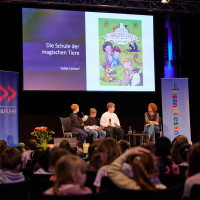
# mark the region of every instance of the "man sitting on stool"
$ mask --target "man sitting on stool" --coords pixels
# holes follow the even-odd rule
[[[104,127],[104,129],[106,132],[107,137],[109,137],[116,138],[116,134],[117,136],[117,140],[120,140],[124,138],[124,130],[120,127],[120,123],[118,118],[116,114],[114,113],[115,109],[115,104],[110,102],[110,103],[107,104],[107,107],[108,111],[106,112],[101,116],[100,125]]]

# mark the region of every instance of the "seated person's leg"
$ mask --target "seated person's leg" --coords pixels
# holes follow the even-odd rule
[[[117,140],[121,140],[124,139],[124,130],[121,128],[114,128],[114,132],[115,132],[117,136]]]
[[[90,134],[93,136],[93,140],[97,139],[98,135],[98,132],[94,130],[90,129],[92,130],[89,130]]]
[[[79,134],[79,138],[78,141],[79,139],[78,144],[79,148],[83,148],[82,145],[83,144],[85,140],[88,136],[86,132],[84,132],[84,129],[75,129],[74,131],[78,133]]]
[[[100,137],[100,139],[104,139],[106,136],[106,132],[103,130],[97,130],[98,133]]]
[[[113,127],[105,127],[104,129],[106,132],[106,137],[110,137],[115,138],[115,133],[114,135]]]

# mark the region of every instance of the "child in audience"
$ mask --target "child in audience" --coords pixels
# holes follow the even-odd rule
[[[54,187],[50,188],[44,192],[44,194],[49,195],[71,195],[76,194],[74,195],[81,194],[91,194],[92,192],[90,188],[86,187],[84,187],[84,184],[86,180],[86,164],[83,159],[78,156],[74,155],[70,155],[62,156],[57,162],[55,170],[56,178]]]
[[[198,142],[191,147],[191,151],[189,152],[188,161],[188,170],[186,172],[186,178],[187,176],[185,183],[184,191],[183,196],[183,200],[189,200],[190,198],[190,194],[192,186],[196,184],[200,185],[200,151],[200,143]]]
[[[121,149],[122,154],[123,153],[128,149],[130,148],[130,142],[129,142],[126,140],[119,140],[118,143]]]
[[[165,174],[180,174],[179,168],[178,167],[174,162],[170,154],[171,146],[171,142],[167,137],[163,136],[157,139],[155,143],[155,152],[157,163],[157,165],[158,173]]]
[[[84,124],[84,120],[85,122],[87,118],[85,115],[82,119],[78,117],[77,113],[79,112],[79,105],[77,104],[73,104],[72,103],[71,108],[73,112],[73,113],[70,114],[71,126],[71,128],[73,132],[77,132],[80,138],[79,139],[77,146],[77,150],[81,152],[84,150],[82,150],[83,148],[83,144],[84,140],[90,136],[91,135],[90,132],[84,129],[83,130]]]
[[[96,119],[97,110],[94,108],[90,108],[90,115],[87,119],[84,124],[85,125],[85,129],[88,130],[89,130],[89,131],[93,136],[93,140],[97,139],[98,135],[100,136],[100,139],[104,139],[106,135],[106,133],[103,129],[103,127],[100,127],[100,125],[97,118]]]
[[[127,150],[120,156],[115,160],[114,160],[110,166],[108,166],[106,170],[108,174],[108,176],[112,181],[112,182],[120,188],[125,189],[144,190],[157,191],[157,189],[166,189],[165,185],[161,184],[159,179],[155,174],[155,161],[153,156],[154,155],[150,153],[150,151],[144,148],[140,147],[134,147],[136,148],[131,148]],[[133,156],[134,156],[131,162],[133,177],[131,178],[127,177],[126,175],[121,172],[121,168],[124,163]]]
[[[107,176],[106,168],[119,156],[121,155],[121,150],[119,145],[115,139],[108,137],[101,141],[99,145],[98,150],[100,157],[101,163],[102,161],[102,166],[97,172],[96,178],[94,182],[94,186],[96,187],[96,191],[98,192],[100,191],[101,181],[101,180],[103,176]],[[125,173],[129,176],[131,176],[130,172],[131,170],[129,165],[125,163],[122,167],[122,171]]]
[[[50,164],[49,171],[50,173],[55,174],[55,169],[56,163],[60,157],[61,158],[63,155],[67,155],[71,153],[68,150],[57,147],[54,147],[50,150],[49,155],[49,166]],[[56,177],[51,177],[51,181],[52,180]]]
[[[38,147],[38,143],[36,139],[32,138],[30,140],[29,138],[26,144],[26,145],[25,149],[26,148],[25,152],[22,153],[22,163],[23,161],[22,165],[22,169],[26,168],[26,166],[28,162],[29,161],[33,158],[34,150],[36,150]]]
[[[183,144],[189,144],[189,142],[186,136],[182,135],[177,135],[179,136],[175,137],[173,141],[172,140],[171,155],[173,160],[176,164],[180,164],[182,161],[182,160],[179,153],[180,146]]]
[[[1,153],[0,162],[0,168],[1,168],[3,172],[1,173],[0,174],[0,184],[14,183],[26,181],[25,180],[24,176],[21,171],[20,173],[19,170],[21,166],[21,158],[22,158],[20,150],[15,147],[8,147]]]
[[[34,174],[46,174],[48,175],[53,173],[49,172],[49,159],[50,155],[49,150],[44,150],[46,151],[41,152],[38,158],[38,167],[37,171],[34,172]]]

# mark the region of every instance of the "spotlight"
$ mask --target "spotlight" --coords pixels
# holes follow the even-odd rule
[[[162,3],[169,3],[171,1],[169,0],[161,0]]]

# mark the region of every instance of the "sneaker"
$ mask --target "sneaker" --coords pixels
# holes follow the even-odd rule
[[[79,147],[77,147],[77,153],[82,153],[83,151],[83,149]]]

